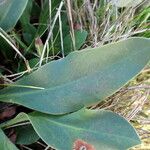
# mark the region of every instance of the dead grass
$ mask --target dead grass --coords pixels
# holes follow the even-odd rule
[[[149,5],[145,5],[143,9],[143,3],[142,3],[135,7],[121,8],[118,9],[116,6],[112,6],[111,4],[106,1],[102,1],[94,0],[92,1],[88,0],[84,0],[81,2],[77,1],[72,1],[71,6],[70,4],[70,9],[72,13],[68,12],[70,18],[71,14],[72,16],[72,23],[70,24],[79,24],[81,29],[85,29],[89,31],[89,36],[87,42],[85,46],[91,46],[93,47],[100,46],[107,43],[114,42],[119,40],[126,39],[139,33],[143,33],[149,31],[150,29],[144,27],[148,24],[148,16],[150,15],[147,11],[147,15],[143,17],[141,23],[138,22],[140,21],[136,19],[141,13]]]

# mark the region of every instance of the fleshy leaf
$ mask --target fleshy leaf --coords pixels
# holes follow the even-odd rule
[[[16,117],[12,119],[1,124],[0,123],[0,127],[4,129],[7,128],[11,128],[13,125],[16,135],[17,135],[16,142],[14,143],[18,144],[22,144],[27,145],[31,144],[35,142],[39,139],[39,136],[38,136],[33,128],[30,123],[28,118],[27,114],[23,113],[19,113]],[[19,123],[20,125],[17,124]]]
[[[140,140],[137,134],[132,126],[123,118],[116,114],[109,111],[101,110],[100,111],[96,110],[89,110],[83,109],[79,111],[74,113],[62,116],[56,116],[35,112],[33,113],[28,116],[35,130],[42,139],[49,145],[59,150],[71,150],[76,147],[82,148],[80,147],[84,146],[87,148],[91,148],[91,150],[99,150],[97,149],[104,150],[125,150],[140,143]]]
[[[27,4],[28,0],[1,0],[0,3],[0,27],[6,31],[7,31],[13,28],[21,16]]]
[[[89,106],[103,100],[103,99],[112,94],[141,71],[148,62],[150,58],[150,40],[145,38],[132,38],[127,40],[115,43],[110,44],[99,48],[87,49],[70,53],[67,57],[56,61],[53,61],[42,67],[29,75],[24,77],[16,82],[15,84],[0,91],[0,101],[7,102],[15,103],[43,112],[51,114],[62,114],[71,112],[76,111],[80,109],[85,106]],[[33,88],[34,85],[37,88]]]
[[[1,129],[2,128],[7,128],[12,126],[10,125],[14,125],[18,123],[19,122],[24,122],[28,121],[28,118],[25,113],[19,113],[15,118],[0,124]]]
[[[0,150],[18,150],[18,148],[12,143],[11,142],[6,136],[0,128]]]
[[[24,126],[20,126],[16,128],[15,127],[15,131],[17,135],[16,144],[29,145],[36,142],[39,138],[39,137],[36,133],[31,125],[26,125]]]

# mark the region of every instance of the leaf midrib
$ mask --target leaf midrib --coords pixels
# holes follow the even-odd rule
[[[46,118],[43,119],[43,118],[40,119],[43,120],[45,119],[46,120],[45,123],[47,121],[57,125],[58,126],[62,126],[66,128],[71,128],[72,130],[76,130],[85,132],[89,132],[94,134],[99,135],[98,133],[92,130],[88,129],[89,130],[82,128],[78,128],[74,126],[69,125],[60,123],[61,122],[57,122],[53,120],[53,121]],[[109,134],[111,133],[107,134],[109,133],[102,133],[100,134],[111,136],[115,136],[113,137],[120,138],[135,141],[133,142],[137,142],[138,141],[131,138],[132,137],[127,137],[114,134]],[[31,122],[32,123],[32,119],[30,119],[30,116],[29,118]],[[31,125],[33,125],[34,128],[34,124]]]

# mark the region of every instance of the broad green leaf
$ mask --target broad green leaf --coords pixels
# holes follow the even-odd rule
[[[133,7],[137,5],[143,1],[144,0],[135,0],[137,1],[133,0],[111,0],[111,3],[117,6],[118,7],[122,7],[133,6]]]
[[[96,150],[125,150],[140,143],[140,140],[138,136],[132,126],[123,118],[116,114],[109,111],[101,110],[100,111],[96,110],[88,110],[84,109],[77,112],[70,114],[62,116],[54,116],[36,112],[34,113],[29,114],[29,118],[34,128],[38,134],[46,143],[52,147],[56,148],[58,150],[72,150],[76,142],[79,140],[85,141],[87,143],[92,145],[95,149]]]
[[[0,128],[0,150],[18,150],[18,148],[13,144],[11,142],[6,136]]]
[[[17,126],[19,127],[15,128],[15,131],[17,135],[16,144],[29,145],[36,142],[38,139],[39,141],[39,136],[37,135],[35,131],[31,125],[26,125],[24,126]]]
[[[16,140],[16,144],[22,144],[27,145],[31,144],[35,142],[39,139],[39,136],[38,136],[33,128],[30,123],[28,117],[25,113],[21,113],[19,114],[15,117],[15,118],[1,124],[0,125],[1,128],[6,129],[4,128],[9,128],[14,127],[15,132],[17,136]]]
[[[99,48],[87,49],[81,51],[77,51],[69,54],[66,58],[51,62],[45,65],[36,71],[27,76],[26,76],[19,80],[12,86],[0,91],[0,101],[6,102],[15,103],[43,112],[51,114],[62,114],[75,111],[79,109],[84,106],[89,106],[103,100],[103,99],[112,94],[121,87],[129,80],[139,73],[148,62],[150,58],[150,40],[145,38],[132,38],[127,40],[115,43],[110,44]]]
[[[28,0],[1,0],[0,3],[0,27],[6,31],[7,31],[13,28],[19,19],[23,12],[27,4]]]
[[[0,124],[0,128],[6,128],[11,127],[11,126],[21,122],[25,122],[28,121],[28,118],[25,113],[20,113],[20,114],[15,117],[15,118]]]

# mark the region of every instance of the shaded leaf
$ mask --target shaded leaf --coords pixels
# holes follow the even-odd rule
[[[30,23],[31,19],[31,17],[35,17],[33,16],[35,12],[33,14],[33,10],[38,12],[35,13],[38,14],[40,13],[40,8],[38,8],[38,6],[35,1],[31,0],[29,0],[25,10],[24,11],[20,19],[21,25],[22,27],[24,40],[28,43],[29,46],[34,38],[36,32],[36,28]]]
[[[13,125],[17,124],[19,122],[23,122],[28,121],[28,119],[25,113],[22,113],[18,114],[15,118],[5,122],[1,124],[0,125],[1,128],[7,128],[12,126]]]
[[[17,136],[15,131],[13,130],[15,129],[11,129],[7,134],[7,135],[9,139],[12,143],[15,143],[16,141]]]
[[[121,87],[129,80],[139,73],[148,62],[150,58],[150,40],[143,38],[132,38],[127,40],[103,46],[103,47],[79,51],[71,53],[65,58],[55,61],[49,63],[38,70],[23,78],[16,82],[15,85],[4,89],[0,91],[0,101],[20,104],[33,109],[43,112],[51,114],[62,114],[75,111],[85,106],[89,106],[98,102],[103,99],[112,94]],[[37,88],[33,88],[34,85]]]
[[[41,9],[41,10],[38,23],[39,24],[36,31],[35,36],[33,39],[37,38],[38,37],[42,37],[43,35],[47,30],[49,26],[49,18],[48,20],[49,16],[49,0],[45,0],[43,4],[43,9]],[[55,15],[57,11],[57,5],[58,7],[61,1],[59,0],[54,0],[56,1],[52,1],[51,8],[52,6],[51,10],[52,8],[52,14],[51,12],[52,20]],[[32,40],[32,42],[28,48],[27,51],[30,51],[34,46],[34,42],[36,41]]]
[[[2,53],[1,56],[1,57],[4,56],[6,57],[4,59],[8,61],[12,59],[13,58],[13,54],[14,54],[12,49],[10,45],[7,43],[5,39],[3,39],[0,35],[0,52]]]
[[[41,13],[39,19],[39,24],[37,32],[37,36],[39,36],[43,35],[43,34],[47,29],[49,24],[48,20],[49,22],[48,17],[49,19],[49,0],[45,0],[43,6],[43,10],[42,8]],[[52,18],[54,17],[57,11],[57,7],[59,6],[60,2],[60,0],[54,0],[56,1],[52,1],[51,8],[52,6],[51,10],[52,8],[52,12],[51,14]]]
[[[1,124],[0,123],[0,127],[5,129],[6,128],[11,128],[13,125],[15,130],[15,132],[17,136],[16,140],[16,144],[22,144],[27,145],[31,144],[35,142],[39,139],[39,137],[36,133],[35,131],[31,125],[32,124],[22,125],[18,125],[18,123],[24,123],[26,122],[27,124],[28,119],[27,115],[25,113],[21,113],[19,114],[14,118],[8,121]],[[17,126],[16,128],[15,126],[16,124]]]
[[[28,0],[2,0],[0,3],[0,27],[6,31],[11,30],[15,25],[19,19],[23,12],[27,4]]]
[[[39,138],[39,137],[36,133],[32,126],[30,125],[26,125],[24,126],[20,126],[16,128],[15,129],[17,135],[16,144],[17,144],[29,145],[36,142]]]
[[[84,44],[88,34],[87,31],[83,30],[84,31],[77,30],[74,32],[75,36],[75,44],[76,50],[80,49],[83,44]],[[74,51],[73,48],[73,44],[72,39],[70,34],[68,34],[64,39],[64,49],[66,54],[67,54],[72,51]]]
[[[11,142],[6,136],[0,128],[0,149],[3,150],[18,150],[18,148],[13,144]]]
[[[84,146],[87,148],[94,148],[90,150],[99,150],[97,149],[104,150],[124,150],[129,148],[138,144],[140,144],[140,140],[132,126],[123,118],[116,114],[109,111],[101,110],[102,111],[94,110],[88,110],[84,109],[77,112],[70,114],[62,116],[56,116],[48,115],[36,112],[29,114],[28,116],[34,128],[40,137],[49,145],[59,150],[71,150],[78,147]]]

